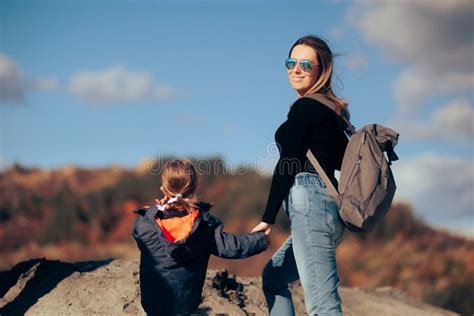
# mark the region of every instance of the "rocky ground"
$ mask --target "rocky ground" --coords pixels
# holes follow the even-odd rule
[[[122,259],[71,263],[43,259],[24,261],[8,271],[0,271],[0,315],[125,315],[145,315],[140,304],[139,279],[139,260],[126,260]],[[198,314],[207,315],[267,315],[265,302],[261,288],[261,281],[256,278],[243,278],[230,276],[224,271],[208,270],[202,301]],[[340,291],[345,315],[377,316],[384,315],[416,316],[457,315],[451,312],[434,307],[408,297],[403,293],[390,287],[377,288],[369,291],[360,289],[341,287]],[[302,289],[296,282],[292,287],[293,296],[298,315],[305,315]]]

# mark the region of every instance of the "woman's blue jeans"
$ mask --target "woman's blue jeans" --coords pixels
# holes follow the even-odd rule
[[[342,315],[341,301],[338,291],[339,280],[336,265],[336,248],[342,239],[344,230],[344,225],[338,214],[338,209],[334,200],[327,191],[324,183],[318,174],[303,172],[296,175],[295,180],[284,202],[284,210],[289,215],[291,222],[291,234],[281,247],[272,257],[265,267],[262,276],[263,288],[269,310],[271,315],[295,315],[291,293],[288,287],[289,283],[300,279],[304,292],[306,309],[309,315]]]

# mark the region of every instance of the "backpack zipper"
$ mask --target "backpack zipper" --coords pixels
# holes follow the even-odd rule
[[[349,177],[347,182],[344,188],[344,195],[345,193],[347,188],[353,180],[358,169],[360,169],[361,157],[361,155],[359,154],[356,162],[351,171],[350,177]],[[360,149],[359,152],[360,154]]]

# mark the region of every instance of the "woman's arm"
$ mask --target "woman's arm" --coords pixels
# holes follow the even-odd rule
[[[280,157],[273,174],[270,190],[265,211],[262,218],[262,222],[269,224],[274,224],[277,213],[294,180],[295,175],[302,168],[300,158],[304,157],[309,147],[307,139],[309,128],[315,119],[314,114],[315,101],[305,98],[301,98],[295,102],[290,111],[288,117],[284,140],[281,145],[281,152]]]
[[[306,141],[307,132],[309,124],[308,115],[304,99],[299,99],[292,107],[288,115],[288,119],[284,138],[281,144],[281,150],[280,157],[273,173],[272,181],[265,211],[262,217],[262,222],[274,225],[276,216],[281,205],[293,182],[295,176],[301,166],[298,166],[299,162],[298,158],[302,156],[309,147]]]

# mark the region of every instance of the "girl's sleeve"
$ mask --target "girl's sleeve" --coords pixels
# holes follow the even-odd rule
[[[224,232],[224,225],[220,220],[210,214],[207,214],[207,220],[209,224],[211,240],[211,253],[216,256],[223,258],[234,259],[246,258],[257,254],[263,251],[267,248],[267,243],[263,232],[248,233],[240,235],[235,235],[230,233]]]

